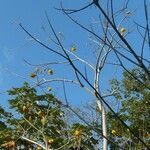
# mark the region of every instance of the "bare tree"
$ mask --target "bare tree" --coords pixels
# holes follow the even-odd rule
[[[97,0],[93,0],[86,5],[80,8],[76,9],[65,8],[61,2],[59,9],[57,8],[58,11],[62,11],[67,17],[79,27],[85,31],[90,34],[89,41],[92,44],[97,47],[96,54],[96,58],[93,65],[90,62],[90,60],[86,60],[77,55],[74,51],[78,51],[76,46],[71,47],[71,50],[65,47],[62,41],[59,37],[53,25],[49,18],[47,12],[46,15],[47,21],[50,28],[53,34],[53,38],[51,40],[56,48],[49,47],[49,46],[37,38],[22,25],[21,23],[19,24],[22,30],[31,38],[43,47],[55,54],[63,58],[66,61],[60,62],[57,60],[54,62],[50,62],[42,65],[45,66],[50,65],[69,64],[73,70],[76,79],[60,78],[48,79],[44,78],[40,79],[37,83],[38,86],[52,82],[58,82],[75,84],[82,88],[91,94],[95,97],[100,116],[101,116],[101,123],[102,131],[101,135],[103,138],[103,150],[108,150],[108,136],[107,131],[106,112],[108,108],[120,122],[131,132],[132,136],[136,137],[148,150],[149,148],[143,140],[139,138],[117,114],[112,108],[110,104],[108,103],[107,98],[114,95],[115,91],[108,93],[105,95],[102,91],[102,86],[101,84],[103,71],[108,70],[108,65],[112,68],[117,66],[122,69],[127,71],[129,73],[139,82],[149,89],[150,89],[149,85],[145,85],[138,77],[131,73],[130,73],[129,69],[132,65],[141,68],[146,74],[146,78],[150,79],[150,74],[149,67],[150,63],[149,58],[144,54],[150,52],[150,32],[149,25],[148,6],[146,0],[143,1],[143,10],[144,8],[143,18],[145,18],[144,24],[141,24],[134,20],[132,20],[134,10],[133,11],[129,9],[130,0],[122,1],[121,6],[117,4],[113,0],[101,1]],[[90,28],[85,25],[81,24],[78,20],[74,19],[73,15],[80,15],[81,12],[86,11],[87,14],[89,9],[93,10],[98,14],[96,27],[90,22]],[[128,37],[133,36],[133,31],[139,36],[140,35],[141,48],[137,48],[132,46],[132,41],[128,40]],[[79,67],[79,63],[85,66],[83,70]],[[67,98],[66,99],[66,106],[70,107],[69,106]],[[137,29],[135,31],[132,30],[132,26]],[[100,27],[100,34],[96,29]],[[110,79],[114,77],[110,75]],[[113,60],[109,58],[114,57]],[[130,22],[128,21],[132,21],[132,24]]]

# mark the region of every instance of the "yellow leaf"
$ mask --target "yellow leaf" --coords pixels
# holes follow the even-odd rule
[[[46,118],[44,117],[42,117],[41,121],[42,125],[44,125],[46,121]]]
[[[54,139],[50,138],[48,141],[49,144],[52,144],[54,141]]]
[[[80,136],[82,131],[80,130],[75,130],[74,134],[77,138],[78,137]]]
[[[30,122],[32,119],[32,117],[30,115],[28,119]]]
[[[15,141],[10,141],[8,142],[7,142],[1,145],[1,147],[10,148],[15,146]]]
[[[37,150],[41,150],[43,149],[39,146],[38,145]]]
[[[27,112],[28,110],[29,109],[25,106],[22,107],[23,112]]]
[[[112,134],[116,134],[116,131],[114,130],[111,131]]]

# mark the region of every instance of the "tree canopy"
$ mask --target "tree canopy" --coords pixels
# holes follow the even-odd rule
[[[28,83],[24,83],[23,87],[17,88],[13,88],[10,90],[8,92],[11,97],[9,101],[11,112],[7,112],[1,107],[1,114],[0,118],[1,122],[0,131],[1,129],[0,136],[0,141],[1,149],[18,149],[16,148],[23,149],[47,149],[45,148],[54,149],[62,149],[62,150],[79,148],[86,149],[93,149],[94,145],[98,144],[98,142],[93,135],[92,131],[89,127],[79,123],[74,122],[73,124],[69,124],[65,119],[65,112],[60,101],[55,97],[51,94],[47,93],[38,95],[36,89],[30,87]]]
[[[112,88],[113,89],[118,89],[115,96],[115,100],[119,102],[118,103],[117,114],[126,122],[133,132],[149,145],[150,145],[150,100],[149,102],[150,94],[150,81],[142,70],[138,68],[132,69],[131,74],[127,73],[129,72],[124,72],[123,74],[123,78],[120,82],[116,79],[111,80]],[[108,112],[109,119],[108,119],[110,123],[109,126],[111,134],[110,136],[124,147],[127,149],[131,148],[138,149],[144,149],[143,145],[134,137],[131,134],[128,129],[124,128],[120,123],[121,122],[117,121],[113,114],[110,112]],[[133,77],[138,77],[138,79],[144,84],[142,84],[135,78]]]

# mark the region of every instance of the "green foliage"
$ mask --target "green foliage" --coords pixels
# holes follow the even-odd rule
[[[0,108],[1,115],[0,116],[0,141],[1,149],[11,149],[15,148],[24,149],[42,149],[41,147],[26,140],[22,137],[26,137],[29,139],[38,143],[50,147],[48,148],[56,149],[61,147],[61,150],[64,150],[79,147],[85,149],[94,149],[94,146],[99,143],[93,136],[91,129],[84,125],[79,124],[74,124],[68,125],[64,118],[65,114],[66,115],[64,110],[62,107],[62,103],[55,97],[51,94],[46,94],[48,93],[38,95],[36,89],[30,87],[28,83],[24,83],[24,85],[20,88],[13,88],[7,92],[11,98],[9,101],[10,107],[15,113],[12,114],[7,112],[2,108]],[[81,133],[79,136],[73,133],[78,133],[79,129]]]
[[[97,140],[94,138],[92,133],[90,127],[82,125],[78,123],[74,123],[72,126],[70,132],[72,136],[73,134],[73,139],[74,139],[71,145],[71,147],[76,148],[80,148],[81,146],[81,148],[86,150],[87,149],[94,149],[94,145],[98,144],[98,140]]]
[[[150,100],[149,102],[150,94],[150,82],[147,78],[145,74],[141,70],[136,68],[136,69],[131,70],[131,74],[127,73],[129,72],[124,72],[122,81],[118,81],[115,79],[111,80],[112,89],[118,89],[115,96],[117,102],[119,98],[121,104],[121,108],[119,109],[118,114],[123,121],[127,123],[131,130],[138,136],[148,145],[150,145]],[[131,136],[131,134],[128,129],[122,126],[120,122],[116,120],[116,119],[112,114],[111,112],[108,112],[108,117],[110,138],[111,138],[119,143],[125,148],[129,149],[132,148],[139,149],[143,149],[144,147],[135,137]],[[135,79],[135,77],[139,79],[142,83],[141,83]],[[111,134],[112,130],[115,130],[115,134]],[[114,149],[116,148],[111,148]]]

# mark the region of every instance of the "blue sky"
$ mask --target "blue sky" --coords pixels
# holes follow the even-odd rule
[[[1,19],[0,28],[0,53],[1,51],[0,60],[0,86],[1,96],[0,94],[1,99],[0,103],[5,106],[7,105],[7,98],[8,100],[7,94],[3,93],[4,92],[12,87],[21,86],[24,81],[30,82],[33,86],[31,79],[29,78],[29,74],[34,71],[34,67],[27,65],[23,60],[25,59],[29,61],[34,64],[43,63],[58,59],[56,58],[58,57],[50,53],[37,44],[31,41],[27,35],[19,28],[18,24],[21,23],[30,31],[39,37],[45,42],[47,42],[47,34],[42,31],[41,27],[44,26],[49,30],[46,19],[45,15],[45,11],[47,11],[53,23],[56,28],[57,32],[62,32],[64,39],[66,39],[65,43],[68,48],[75,43],[78,45],[82,43],[79,38],[76,43],[75,40],[77,35],[84,40],[85,37],[82,38],[82,34],[78,35],[75,30],[76,30],[76,26],[70,26],[73,24],[67,21],[66,22],[64,15],[58,11],[53,8],[59,6],[60,0],[53,1],[45,0],[46,1],[28,0],[25,1],[15,0],[11,2],[7,0],[0,2],[0,21]],[[71,71],[66,68],[63,72],[70,76]],[[69,6],[71,3],[68,1],[65,6]],[[59,74],[59,69],[57,69],[56,74]],[[58,92],[54,91],[54,94],[58,95]],[[78,6],[77,3],[74,3],[74,6]],[[59,89],[60,84],[56,89],[56,91]],[[70,32],[71,29],[74,32]],[[72,38],[66,36],[72,36]],[[62,70],[60,71],[62,74]],[[76,100],[76,95],[75,98]]]
[[[26,28],[43,41],[47,43],[48,39],[47,35],[51,36],[44,12],[47,11],[54,26],[57,32],[61,32],[63,36],[63,40],[65,47],[69,49],[73,44],[77,45],[77,54],[86,59],[88,59],[92,62],[95,62],[92,54],[94,50],[92,50],[90,54],[89,51],[92,48],[89,44],[89,34],[83,31],[75,25],[64,15],[60,12],[54,9],[54,5],[55,7],[59,6],[60,0],[38,0],[24,0],[26,1],[14,0],[12,2],[7,0],[0,1],[0,53],[1,51],[0,60],[0,90],[2,93],[8,89],[17,86],[21,86],[24,81],[27,81],[33,84],[30,78],[29,79],[29,74],[34,71],[34,67],[27,65],[23,60],[25,59],[29,61],[34,64],[43,63],[50,62],[48,61],[63,60],[50,53],[34,42],[19,28],[18,24],[21,22]],[[67,85],[66,84],[68,97],[71,102],[78,104],[83,101],[91,100],[92,98],[79,88],[73,86]],[[54,70],[55,74],[54,77],[65,77],[72,78],[73,73],[68,66],[64,67],[60,65],[61,66],[49,66]],[[83,23],[87,24],[87,27],[96,18],[94,9],[88,9],[89,12],[82,12],[80,17],[74,17]],[[109,85],[104,81],[109,79],[111,73],[115,76],[121,76],[116,67],[115,69],[107,68],[102,77],[103,79],[103,88],[106,89]],[[76,1],[64,0],[65,6],[69,7],[72,6],[76,8],[83,6],[86,2],[80,1]],[[62,84],[51,84],[50,86],[54,87],[54,94],[59,97],[63,96],[62,88]],[[0,94],[0,104],[6,106],[8,98],[6,94]],[[133,36],[135,39],[134,34],[128,39],[132,42],[133,46],[138,47],[134,41]],[[135,8],[136,12],[140,5],[140,0],[136,0]],[[141,16],[139,11],[135,17],[135,19],[139,19]],[[44,26],[48,33],[44,33],[40,27]],[[132,7],[135,2],[132,2]],[[51,45],[51,43],[48,44]]]

